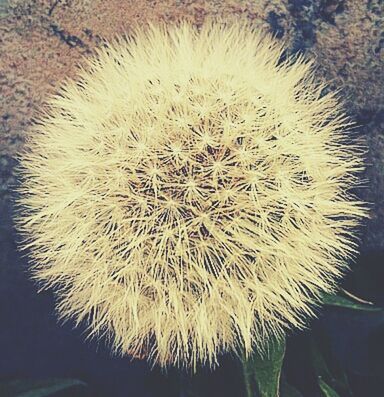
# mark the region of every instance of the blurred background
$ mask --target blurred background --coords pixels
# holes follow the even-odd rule
[[[184,17],[198,25],[211,16],[227,19],[246,19],[254,26],[271,32],[286,44],[288,54],[303,53],[316,59],[319,74],[328,80],[332,89],[339,89],[345,101],[347,113],[357,122],[359,135],[366,140],[368,147],[365,187],[358,192],[361,198],[371,203],[371,217],[361,231],[361,253],[342,287],[354,295],[384,309],[384,17],[384,1],[378,0],[163,0],[0,0],[0,397],[22,396],[169,397],[236,397],[244,394],[241,369],[234,357],[223,357],[220,367],[214,371],[202,369],[194,377],[171,370],[167,375],[141,361],[112,357],[105,345],[86,340],[81,329],[72,330],[73,324],[57,325],[53,307],[53,298],[50,292],[39,293],[26,274],[28,262],[17,250],[12,218],[13,188],[17,182],[15,154],[23,147],[25,134],[46,97],[58,87],[65,77],[73,75],[77,64],[106,39],[129,31],[133,24],[148,20],[164,20],[170,23]],[[324,309],[318,319],[312,322],[310,331],[298,332],[289,336],[282,378],[282,397],[379,397],[384,395],[384,311],[330,306]]]

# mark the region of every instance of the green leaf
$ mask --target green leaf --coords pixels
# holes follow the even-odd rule
[[[258,395],[261,397],[277,397],[279,394],[279,389],[281,370],[285,352],[285,339],[279,340],[280,341],[275,340],[271,341],[265,354],[262,354],[256,351],[248,358],[243,357],[243,370],[245,382],[246,394],[247,397],[254,397]]]
[[[86,386],[85,382],[75,379],[60,379],[52,378],[54,379],[36,380],[29,380],[19,379],[0,383],[0,395],[3,397],[45,397],[50,396],[57,392],[77,386]]]
[[[319,383],[320,389],[324,397],[340,397],[338,393],[325,382],[323,381],[321,377],[319,377]]]
[[[328,368],[327,364],[323,356],[315,339],[311,337],[310,342],[310,349],[312,361],[312,364],[316,374],[320,377],[323,377],[327,379],[333,379],[333,377],[331,373]]]
[[[281,387],[281,397],[303,397],[301,393],[295,388],[289,384],[285,381],[283,381]]]
[[[324,294],[323,297],[323,303],[326,305],[330,306],[341,307],[355,310],[370,311],[375,311],[373,312],[381,311],[384,309],[367,304],[364,304],[356,302],[351,299],[342,296],[336,295]]]
[[[318,378],[328,385],[330,384],[334,387],[343,392],[345,396],[351,396],[351,393],[348,378],[346,373],[332,354],[327,338],[323,334],[319,334],[318,338],[310,337],[310,350],[313,368]]]

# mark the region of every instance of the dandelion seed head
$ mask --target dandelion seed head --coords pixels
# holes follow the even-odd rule
[[[21,157],[21,171],[24,179],[19,202],[22,210],[16,224],[25,237],[23,248],[31,250],[33,276],[44,287],[54,289],[59,317],[87,323],[90,336],[108,339],[115,352],[124,355],[143,355],[153,363],[194,368],[199,364],[215,365],[219,354],[230,351],[262,349],[270,338],[283,336],[288,329],[304,327],[322,293],[333,291],[356,247],[354,232],[365,212],[364,207],[349,191],[359,182],[357,174],[363,168],[359,145],[344,142],[349,123],[336,96],[323,93],[324,86],[314,80],[312,63],[300,57],[281,61],[283,47],[274,40],[247,25],[206,23],[199,32],[187,22],[172,27],[154,26],[139,29],[130,37],[112,42],[91,58],[75,80],[67,82],[49,102],[49,110],[32,131],[28,147]]]

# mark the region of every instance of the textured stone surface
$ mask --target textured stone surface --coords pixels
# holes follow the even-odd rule
[[[332,87],[340,89],[349,112],[361,126],[358,132],[366,137],[369,146],[367,180],[364,196],[372,202],[372,219],[368,221],[363,238],[365,250],[384,250],[384,233],[382,225],[384,221],[384,117],[383,113],[384,101],[383,79],[384,75],[384,45],[383,2],[379,0],[263,0],[255,1],[227,0],[221,1],[163,0],[159,1],[141,0],[122,1],[118,0],[1,0],[0,6],[0,220],[4,232],[7,228],[5,221],[13,184],[17,181],[14,169],[16,153],[23,147],[25,133],[45,98],[67,77],[73,75],[77,63],[81,62],[82,56],[91,54],[94,48],[104,40],[130,30],[134,24],[147,20],[164,20],[170,23],[180,18],[186,18],[199,25],[206,17],[245,18],[255,25],[272,32],[285,42],[291,54],[299,51],[315,57],[319,66],[319,70],[331,83]]]

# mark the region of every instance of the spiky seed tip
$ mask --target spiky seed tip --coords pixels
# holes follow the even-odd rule
[[[73,81],[67,81],[49,103],[48,109],[32,130],[27,150],[21,155],[21,170],[24,180],[19,201],[21,210],[16,224],[25,239],[21,246],[31,251],[33,276],[44,287],[54,289],[60,318],[88,323],[90,336],[107,337],[116,352],[133,356],[144,354],[152,363],[196,368],[197,364],[215,365],[220,352],[262,349],[270,338],[282,336],[288,329],[304,327],[322,293],[332,291],[356,248],[355,229],[365,215],[364,206],[349,191],[357,184],[362,165],[361,145],[347,143],[349,123],[335,94],[323,92],[325,85],[313,79],[313,64],[302,57],[282,60],[283,48],[274,39],[245,24],[235,23],[228,25],[211,22],[198,30],[186,22],[171,27],[150,25],[123,39],[117,39],[99,50]]]

